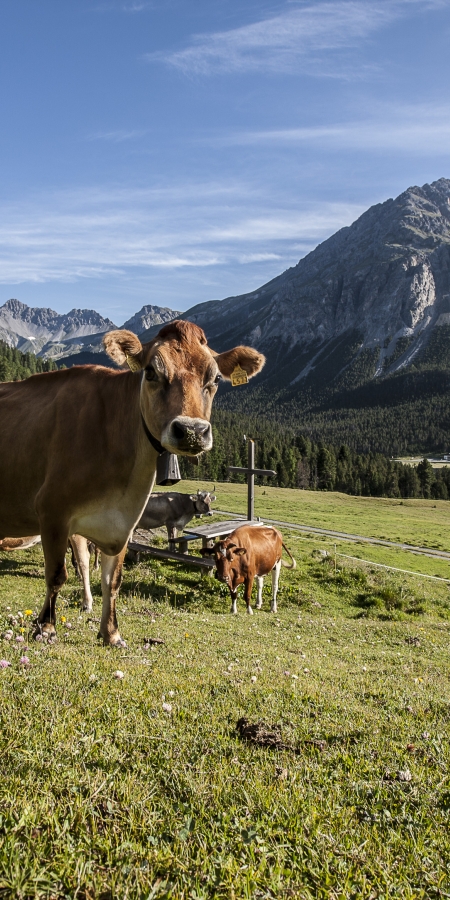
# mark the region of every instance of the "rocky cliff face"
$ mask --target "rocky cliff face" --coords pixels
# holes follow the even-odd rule
[[[443,178],[431,184],[410,188],[398,197],[372,207],[350,226],[342,229],[301,260],[297,265],[254,292],[222,301],[202,304],[189,310],[184,316],[204,328],[213,346],[222,349],[237,342],[247,342],[278,356],[288,353],[290,359],[289,378],[291,383],[306,377],[327,355],[327,348],[335,354],[336,342],[347,335],[353,339],[353,359],[370,350],[373,360],[373,377],[389,374],[411,365],[425,349],[436,328],[450,324],[450,180]],[[342,357],[342,368],[347,367],[352,360]]]
[[[104,333],[118,327],[110,320],[104,318],[94,310],[82,310],[74,309],[66,314],[59,314],[48,308],[31,308],[16,299],[10,299],[0,309],[0,339],[24,352],[31,351],[38,355],[46,358],[63,359],[79,354],[102,353],[102,337]],[[121,327],[128,328],[138,334],[155,325],[161,325],[177,316],[177,312],[156,306],[145,306]]]
[[[139,335],[154,326],[161,326],[175,318],[179,317],[182,313],[170,309],[152,305],[145,305],[141,310],[126,321],[122,327],[130,330]]]
[[[0,339],[24,352],[29,350],[42,356],[59,356],[66,345],[75,346],[82,345],[90,336],[107,332],[115,327],[113,323],[93,310],[71,310],[68,314],[61,315],[48,308],[31,308],[15,299],[10,299],[0,309]]]

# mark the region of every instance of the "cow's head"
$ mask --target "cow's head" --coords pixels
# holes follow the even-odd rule
[[[261,370],[265,362],[265,357],[253,348],[242,346],[218,354],[209,348],[203,330],[194,324],[183,320],[174,320],[163,327],[154,340],[142,345],[138,337],[128,330],[118,330],[107,333],[103,339],[106,351],[115,362],[122,366],[127,364],[132,371],[141,373],[141,411],[148,429],[167,451],[178,454],[193,456],[212,448],[212,432],[210,424],[211,405],[221,377],[229,379],[236,366],[240,366],[251,378]]]
[[[200,517],[204,515],[214,515],[210,507],[212,502],[216,501],[216,496],[208,491],[198,490],[196,494],[190,495],[190,499],[193,501],[196,517]]]
[[[224,583],[233,591],[244,579],[245,559],[246,549],[233,543],[228,543],[226,539],[216,543],[213,548],[204,548],[200,551],[202,555],[211,555],[214,559],[216,570],[215,577]]]

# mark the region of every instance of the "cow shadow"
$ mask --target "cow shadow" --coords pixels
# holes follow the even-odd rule
[[[40,571],[38,568],[30,569],[29,566],[29,560],[20,560],[9,557],[0,557],[0,575],[17,577],[17,576],[29,578],[42,579],[44,578],[44,570]]]
[[[201,572],[181,570],[176,563],[172,565],[165,563],[167,577],[157,578],[128,568],[124,572],[124,576],[121,588],[121,596],[130,595],[137,595],[142,602],[151,602],[155,604],[168,604],[175,609],[191,609],[201,607],[212,612],[223,612],[223,597],[219,597],[221,586],[212,578],[204,577]]]

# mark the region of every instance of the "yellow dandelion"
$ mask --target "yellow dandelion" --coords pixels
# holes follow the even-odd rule
[[[23,634],[25,630],[23,627],[19,629],[20,633],[21,633]]]
[[[31,616],[33,611],[29,609],[28,609],[24,611],[26,616]]]
[[[64,623],[66,622],[66,617],[64,616],[61,617],[61,622]]]
[[[185,638],[188,638],[189,637],[189,633],[186,632],[185,634]]]

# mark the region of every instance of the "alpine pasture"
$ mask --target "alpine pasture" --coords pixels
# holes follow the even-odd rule
[[[72,573],[61,592],[57,612],[58,642],[51,646],[33,641],[31,622],[41,605],[44,588],[42,548],[2,555],[0,562],[1,670],[0,897],[28,900],[155,898],[302,898],[438,898],[450,896],[449,674],[450,563],[385,547],[328,538],[283,528],[283,538],[298,561],[296,572],[281,570],[278,615],[270,615],[270,577],[265,581],[263,609],[249,617],[240,598],[237,617],[230,616],[227,586],[186,567],[147,558],[125,570],[118,606],[126,649],[104,649],[97,640],[101,604],[99,573],[92,572],[94,611],[90,616],[80,612],[81,586]],[[257,487],[256,513],[270,518],[448,549],[448,504],[443,501],[391,501]],[[235,726],[241,716],[281,733],[284,750],[243,740]],[[245,512],[245,485],[216,485],[218,509]],[[372,566],[370,560],[439,577],[429,579]],[[198,487],[194,482],[180,484],[180,491]]]

